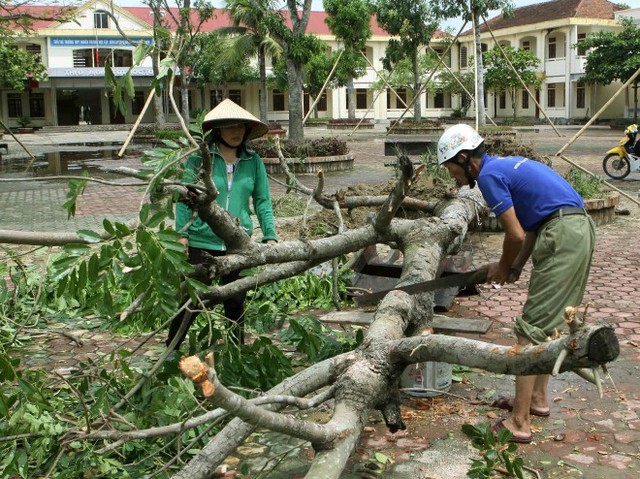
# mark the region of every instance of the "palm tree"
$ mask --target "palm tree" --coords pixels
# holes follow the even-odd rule
[[[281,55],[282,49],[270,35],[264,21],[263,11],[275,9],[274,0],[228,0],[226,8],[235,26],[222,28],[217,32],[232,38],[230,48],[226,50],[225,55],[219,60],[223,61],[240,58],[257,56],[259,65],[260,87],[260,118],[263,122],[267,123],[268,100],[266,66],[266,58],[268,54],[273,60]]]

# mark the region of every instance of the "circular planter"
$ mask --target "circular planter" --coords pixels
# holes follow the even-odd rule
[[[358,121],[352,123],[332,123],[330,122],[326,125],[328,129],[345,130],[350,130],[356,127],[357,125],[359,129],[373,129],[375,124],[371,123],[363,122],[358,126]]]
[[[396,127],[388,127],[387,130],[394,134],[403,134],[412,135],[410,134],[419,135],[440,135],[444,131],[444,127],[418,127],[420,126],[412,127],[408,127],[398,126]]]
[[[620,198],[620,194],[616,192],[611,192],[610,195],[602,199],[595,199],[585,200],[585,207],[596,225],[600,225],[607,224],[613,221],[615,217],[615,209],[619,204]]]
[[[342,155],[323,157],[308,157],[303,160],[296,158],[288,158],[286,159],[290,169],[295,173],[316,173],[321,170],[324,172],[341,171],[349,170],[353,169],[354,158],[353,154]],[[283,174],[278,158],[263,158],[266,169],[269,174]]]
[[[620,199],[619,193],[615,192],[611,192],[606,198],[584,200],[586,209],[593,220],[596,226],[604,225],[612,222],[615,218],[615,210],[619,203]],[[491,212],[482,222],[480,231],[487,232],[498,232],[503,231],[500,222]]]

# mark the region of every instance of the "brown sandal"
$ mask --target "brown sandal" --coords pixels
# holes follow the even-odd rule
[[[509,442],[521,444],[527,444],[531,443],[533,439],[532,434],[530,434],[527,436],[517,436],[504,425],[504,420],[499,420],[491,426],[491,432],[497,433],[505,429],[511,432],[512,436],[509,440]]]
[[[502,396],[495,400],[490,406],[509,411],[513,411],[513,398],[506,396]],[[550,417],[550,410],[545,411],[543,410],[531,407],[529,413],[534,416],[543,417]]]

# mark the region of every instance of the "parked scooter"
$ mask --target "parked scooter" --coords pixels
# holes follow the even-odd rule
[[[640,168],[640,144],[636,146],[636,137],[639,130],[637,124],[631,124],[625,130],[625,137],[621,139],[618,146],[609,150],[603,161],[603,169],[608,176],[614,179],[623,179],[632,171],[638,171]]]

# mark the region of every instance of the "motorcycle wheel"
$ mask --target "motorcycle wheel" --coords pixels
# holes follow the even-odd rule
[[[606,174],[610,177],[614,179],[622,179],[626,177],[630,172],[630,162],[626,157],[622,158],[617,154],[612,153],[604,157],[603,163],[603,168]]]

